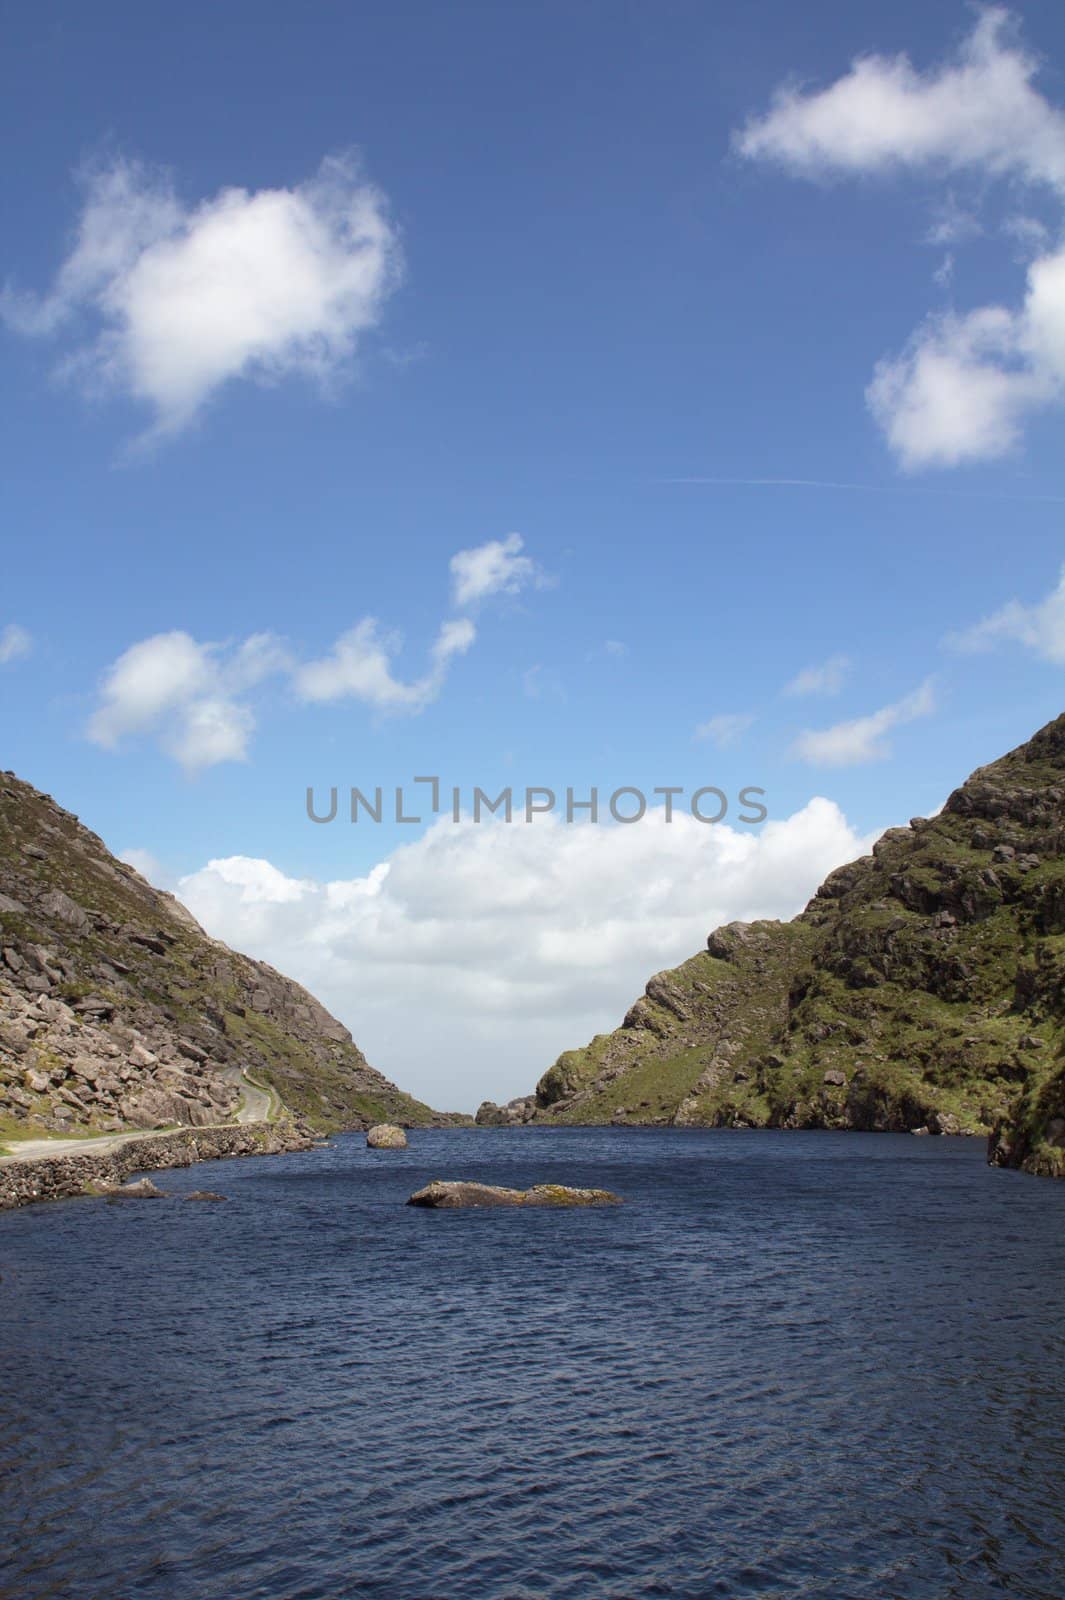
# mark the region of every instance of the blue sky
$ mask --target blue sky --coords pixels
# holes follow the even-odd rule
[[[210,929],[310,981],[385,1070],[440,1103],[520,1091],[565,1047],[615,1019],[648,972],[687,953],[725,915],[792,914],[828,868],[881,828],[938,806],[954,783],[1058,713],[1064,656],[1062,398],[1065,387],[1065,16],[1036,4],[1001,12],[951,5],[373,6],[84,7],[5,5],[2,384],[5,530],[0,636],[4,760],[185,896]],[[306,785],[394,785],[426,771],[462,786],[763,786],[775,835],[639,825],[604,843],[547,825],[486,843],[462,828],[310,826],[303,812]],[[330,913],[355,895],[358,922]]]

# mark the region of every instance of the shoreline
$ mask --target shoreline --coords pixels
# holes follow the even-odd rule
[[[96,1185],[120,1184],[137,1173],[186,1167],[206,1161],[253,1156],[291,1153],[315,1148],[321,1137],[298,1131],[294,1126],[260,1121],[137,1135],[118,1135],[108,1149],[82,1153],[68,1149],[51,1155],[45,1151],[21,1158],[17,1153],[0,1158],[0,1212],[53,1200],[92,1196]],[[507,1131],[526,1128],[557,1131],[609,1128],[612,1132],[666,1131],[651,1124],[529,1124],[508,1125]],[[960,1134],[940,1136],[984,1141],[989,1166],[1006,1164],[993,1158],[994,1135]],[[705,1129],[685,1125],[670,1132],[793,1132],[789,1129]],[[819,1130],[801,1130],[822,1132],[907,1131],[911,1130]]]
[[[274,1123],[259,1122],[179,1130],[174,1132],[130,1138],[108,1150],[82,1154],[68,1151],[50,1156],[45,1152],[19,1160],[17,1153],[0,1161],[0,1212],[47,1201],[88,1195],[95,1184],[120,1184],[135,1173],[185,1167],[205,1161],[234,1157],[289,1153],[313,1148],[317,1142],[314,1137]]]

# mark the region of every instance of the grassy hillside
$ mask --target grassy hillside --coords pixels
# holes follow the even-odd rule
[[[652,978],[617,1030],[565,1054],[546,1072],[520,1114],[525,1121],[624,1122],[985,1132],[1000,1129],[995,1158],[1049,1173],[1065,1171],[1065,1093],[1063,1087],[1065,996],[1065,717],[1060,717],[1019,749],[973,774],[937,816],[886,832],[871,854],[832,873],[802,914],[790,923],[733,924],[710,934],[706,951]]]

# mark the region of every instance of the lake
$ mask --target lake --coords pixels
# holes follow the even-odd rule
[[[986,1168],[981,1141],[885,1135],[743,1131],[518,1128],[413,1132],[405,1152],[369,1152],[361,1135],[340,1136],[329,1149],[151,1174],[172,1195],[217,1188],[227,1203],[67,1201],[0,1215],[0,1595],[6,1600],[346,1600],[635,1600],[639,1597],[807,1597],[811,1600],[967,1600],[1006,1595],[1062,1600],[1065,1582],[1065,1185]],[[607,1187],[625,1197],[621,1209],[424,1212],[403,1202],[432,1177]]]

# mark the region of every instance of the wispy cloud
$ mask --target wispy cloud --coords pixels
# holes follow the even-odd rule
[[[935,708],[933,680],[927,679],[919,688],[903,699],[866,716],[838,723],[824,730],[804,730],[795,741],[791,754],[803,761],[818,766],[845,766],[862,764],[886,758],[891,752],[885,737],[892,729],[930,714]]]
[[[933,222],[925,235],[925,242],[936,247],[956,245],[980,236],[984,230],[979,218],[970,210],[960,204],[951,192],[935,209]]]
[[[5,665],[28,655],[32,648],[32,639],[28,630],[18,624],[12,623],[5,626],[0,633],[0,665]]]
[[[1040,601],[1027,605],[1014,598],[998,610],[969,628],[947,635],[947,646],[962,652],[978,652],[992,649],[1004,642],[1021,644],[1043,659],[1056,665],[1065,665],[1065,565],[1062,566],[1056,587]]]
[[[538,663],[525,670],[522,675],[522,687],[525,697],[532,700],[553,700],[564,703],[569,699],[565,684],[556,670]]]
[[[784,694],[795,697],[818,695],[833,695],[839,693],[851,665],[849,658],[844,655],[836,655],[821,663],[804,668],[785,687]]]
[[[329,654],[297,669],[293,682],[299,699],[320,703],[352,698],[383,711],[420,711],[440,695],[452,659],[465,653],[473,644],[477,633],[471,621],[460,619],[444,623],[431,649],[429,669],[415,681],[404,681],[393,675],[392,660],[402,646],[402,638],[395,632],[383,633],[375,618],[365,618],[337,640]]]
[[[707,740],[713,743],[719,748],[727,748],[736,744],[754,723],[755,719],[754,714],[744,713],[725,713],[713,716],[696,727],[693,737],[697,740]]]

